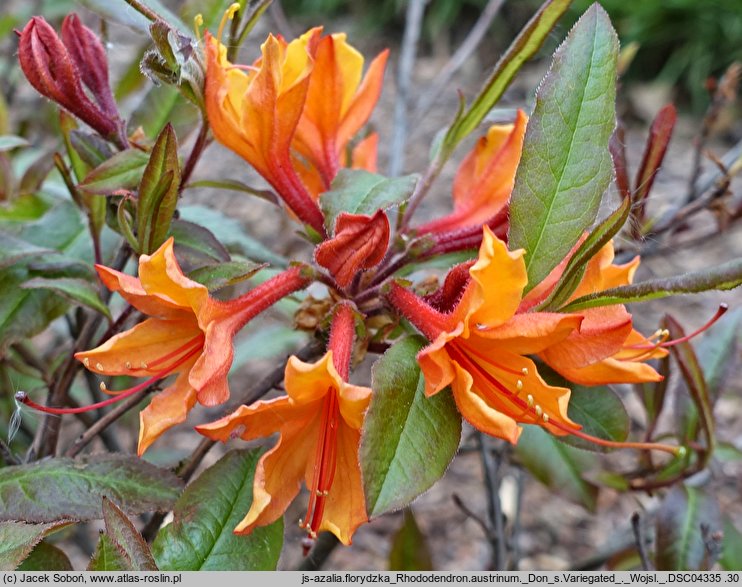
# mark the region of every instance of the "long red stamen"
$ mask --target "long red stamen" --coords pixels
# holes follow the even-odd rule
[[[685,447],[654,443],[630,442],[619,442],[602,439],[585,433],[580,430],[562,423],[552,418],[537,404],[529,396],[529,401],[525,401],[514,393],[454,345],[448,345],[447,350],[453,359],[465,366],[470,372],[474,370],[484,378],[503,394],[503,398],[508,400],[533,417],[540,426],[548,424],[562,431],[598,445],[613,448],[630,448],[644,450],[657,450],[670,453],[677,456],[685,455]],[[488,389],[479,389],[486,394]]]
[[[29,398],[25,392],[18,392],[15,397],[16,400],[38,411],[46,413],[58,415],[83,413],[105,407],[131,396],[144,390],[154,383],[166,377],[194,356],[200,353],[201,349],[202,339],[197,346],[195,346],[174,363],[154,375],[145,381],[133,387],[117,392],[115,396],[103,401],[90,405],[73,408],[57,408],[40,405]],[[198,339],[194,339],[193,343]]]
[[[303,543],[304,555],[306,556],[320,528],[328,495],[334,479],[337,459],[337,437],[339,413],[337,391],[333,388],[329,388],[324,400],[322,418],[320,424],[320,436],[318,440],[315,455],[309,501],[305,520],[299,525],[307,530],[309,540]]]
[[[702,333],[708,329],[720,319],[728,310],[728,304],[722,303],[713,317],[704,325],[692,333],[674,340],[655,343],[647,345],[643,344],[632,345],[623,347],[627,349],[646,350],[653,350],[657,348],[668,348],[688,341]]]

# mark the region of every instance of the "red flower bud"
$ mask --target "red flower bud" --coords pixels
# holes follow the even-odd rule
[[[75,65],[79,70],[83,83],[89,90],[100,108],[111,118],[118,118],[118,110],[109,84],[107,56],[104,48],[100,40],[92,30],[82,24],[76,14],[69,14],[63,21],[61,32],[62,41],[66,47]]]
[[[372,216],[343,213],[338,216],[335,227],[335,236],[319,245],[316,250],[315,257],[317,263],[329,270],[341,287],[349,285],[358,271],[370,268],[378,264],[383,259],[387,249],[390,233],[390,227],[387,215],[380,209]]]
[[[71,53],[59,38],[53,28],[41,17],[33,17],[21,32],[18,55],[21,68],[31,84],[38,92],[54,101],[107,138],[122,146],[126,145],[125,133],[109,88],[103,91],[103,83],[107,87],[107,72],[102,79],[100,70],[106,63],[100,42],[96,39],[98,47],[82,47],[91,41],[92,31],[78,33],[84,27],[70,19],[66,36],[75,47]],[[83,80],[99,104],[94,103],[83,90]],[[80,35],[77,39],[71,39],[76,33]]]

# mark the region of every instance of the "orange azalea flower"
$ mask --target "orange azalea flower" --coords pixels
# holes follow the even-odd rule
[[[523,355],[537,353],[564,339],[579,326],[582,318],[577,315],[549,313],[517,314],[527,276],[522,250],[512,252],[485,226],[479,259],[469,270],[471,278],[455,308],[449,313],[439,312],[396,283],[392,287],[389,300],[418,327],[433,343],[419,353],[418,359],[425,378],[426,395],[430,396],[450,385],[461,415],[476,428],[486,433],[516,443],[521,431],[519,423],[539,424],[555,434],[563,434],[580,428],[566,416],[570,390],[549,385],[541,378],[533,361]]]
[[[426,395],[430,396],[450,385],[460,414],[479,431],[516,443],[521,432],[520,423],[537,424],[557,435],[570,434],[604,446],[615,447],[651,448],[676,453],[679,447],[642,443],[619,443],[593,437],[580,431],[580,426],[569,419],[567,412],[570,390],[549,385],[540,377],[532,360],[522,355],[539,354],[562,343],[579,330],[585,319],[584,315],[518,311],[523,304],[522,294],[528,280],[522,249],[511,253],[486,225],[478,259],[469,269],[469,279],[451,311],[444,313],[455,289],[463,283],[461,269],[452,271],[440,294],[429,298],[438,308],[433,307],[394,282],[388,295],[390,302],[433,342],[417,355],[425,379]]]
[[[544,361],[568,380],[584,385],[596,385],[612,383],[633,383],[659,381],[662,377],[645,361],[666,356],[667,351],[660,347],[642,348],[650,342],[632,327],[632,317],[622,304],[587,309],[579,312],[583,319],[579,330],[538,354]],[[614,250],[612,242],[605,245],[588,263],[583,277],[578,287],[571,296],[572,300],[582,296],[631,283],[640,261],[638,256],[628,263],[621,265],[613,265]],[[566,266],[564,262],[551,273],[540,287],[533,289],[523,301],[521,311],[536,304],[548,295]]]
[[[237,299],[224,302],[211,298],[206,287],[187,278],[182,272],[173,251],[173,239],[169,238],[154,254],[140,256],[138,278],[98,265],[98,274],[107,288],[118,293],[135,308],[151,317],[127,331],[113,337],[97,348],[74,355],[90,370],[103,375],[124,375],[149,378],[144,382],[124,391],[108,391],[101,382],[101,390],[115,396],[109,400],[80,408],[47,408],[26,400],[24,402],[42,411],[61,414],[87,411],[124,399],[171,375],[177,375],[175,381],[154,397],[150,403],[140,414],[140,430],[138,450],[139,456],[167,429],[184,421],[197,401],[203,405],[212,406],[223,403],[229,396],[227,377],[233,358],[232,338],[250,319],[283,297],[307,284],[298,266],[274,277]]]
[[[520,160],[524,136],[528,118],[522,110],[518,110],[514,124],[506,125],[492,125],[486,136],[479,139],[475,146],[460,165],[454,180],[453,190],[454,211],[450,214],[417,228],[418,233],[441,232],[452,231],[472,226],[481,226],[497,215],[506,206],[513,188],[516,171]]]
[[[354,532],[367,518],[358,454],[360,432],[371,395],[371,389],[347,383],[347,372],[352,344],[353,316],[347,306],[341,305],[335,317],[328,352],[317,363],[305,363],[294,357],[289,358],[285,372],[286,396],[241,407],[232,414],[213,423],[196,427],[199,432],[212,439],[224,442],[237,435],[246,440],[267,437],[278,431],[279,439],[275,446],[261,457],[255,475],[252,504],[246,516],[234,532],[248,534],[256,527],[267,525],[281,517],[290,503],[297,496],[303,479],[310,492],[307,514],[301,525],[308,530],[310,541],[322,530],[330,531],[344,544],[350,544]],[[338,330],[344,331],[346,335],[334,336]],[[344,322],[341,328],[336,327],[338,322]]]
[[[226,57],[227,48],[207,32],[205,38],[207,69],[205,87],[205,102],[211,128],[217,140],[244,158],[272,185],[299,219],[324,235],[323,218],[318,206],[294,169],[290,152],[291,143],[305,104],[313,62],[312,56],[316,50],[321,30],[317,27],[289,44],[271,34],[261,47],[262,55],[252,66],[244,68],[231,64]]]
[[[362,79],[364,58],[358,51],[348,44],[344,32],[321,37],[314,55],[314,65],[311,75],[305,106],[297,127],[293,146],[313,167],[319,174],[325,191],[330,185],[341,165],[347,165],[345,151],[349,142],[367,122],[380,96],[388,50],[383,51],[371,63],[366,74]]]

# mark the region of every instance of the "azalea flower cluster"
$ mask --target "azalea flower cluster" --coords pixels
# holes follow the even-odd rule
[[[395,233],[400,241],[429,238],[425,255],[479,248],[478,257],[450,269],[441,287],[424,297],[396,278],[390,210],[381,208],[370,214],[339,213],[331,227],[320,203],[342,167],[376,172],[377,134],[360,135],[379,97],[388,52],[376,56],[363,75],[364,59],[341,34],[326,35],[317,27],[290,42],[271,34],[262,46],[260,59],[247,66],[230,63],[220,37],[205,33],[205,108],[214,138],[247,161],[270,184],[292,214],[316,241],[313,266],[294,265],[233,300],[221,301],[181,270],[171,237],[152,254],[139,256],[138,278],[98,264],[99,280],[147,318],[137,325],[76,356],[92,373],[143,378],[144,382],[125,390],[100,389],[114,397],[85,408],[51,408],[24,401],[46,412],[67,413],[100,407],[133,395],[174,376],[140,414],[139,455],[171,427],[184,422],[195,405],[214,406],[225,403],[230,394],[227,378],[233,359],[233,338],[249,321],[281,299],[319,281],[331,290],[332,306],[326,353],[309,364],[291,356],[285,368],[285,395],[243,406],[216,422],[196,426],[201,435],[225,442],[238,436],[247,441],[279,434],[274,447],[263,455],[256,470],[252,505],[235,532],[248,533],[281,517],[304,483],[311,493],[303,525],[312,541],[320,531],[331,531],[346,545],[367,516],[358,450],[372,389],[350,383],[356,325],[379,313],[408,319],[431,343],[417,355],[428,397],[451,390],[461,416],[477,430],[516,444],[524,424],[537,425],[557,436],[572,435],[611,447],[657,448],[678,453],[679,447],[607,441],[587,435],[568,415],[570,389],[549,384],[539,373],[539,362],[549,366],[566,380],[583,385],[659,381],[661,377],[648,361],[667,355],[663,333],[647,338],[633,328],[631,315],[621,303],[567,313],[539,309],[560,281],[570,255],[542,282],[529,289],[523,249],[509,250],[507,242],[508,204],[523,145],[527,116],[519,110],[512,124],[491,126],[462,161],[452,186],[453,211],[445,216]],[[63,46],[43,19],[34,19],[21,33],[20,64],[37,89],[104,134],[120,142],[121,124],[101,69],[79,55],[84,48],[68,30],[81,29],[77,40],[93,35],[74,19],[65,22]],[[588,262],[571,299],[631,283],[640,259],[613,265],[614,247],[608,242]],[[90,87],[99,104],[71,102],[69,92],[82,95],[81,80]],[[40,49],[42,43],[59,48],[56,56]],[[64,68],[40,67],[51,60]],[[98,120],[108,112],[109,124]]]

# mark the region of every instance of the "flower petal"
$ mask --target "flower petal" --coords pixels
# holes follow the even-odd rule
[[[298,405],[316,401],[320,399],[331,389],[340,389],[343,383],[332,362],[332,352],[328,351],[321,359],[314,363],[304,363],[294,356],[290,357],[287,363],[285,373],[285,385],[288,396]]]
[[[511,252],[504,243],[493,234],[489,227],[485,226],[483,238],[478,260],[470,269],[471,279],[479,285],[478,291],[481,302],[472,308],[471,321],[491,327],[500,326],[514,315],[521,301],[522,293],[527,283],[528,279],[523,257],[525,253],[522,249]]]
[[[206,406],[214,406],[224,403],[229,397],[229,388],[227,378],[234,356],[234,347],[233,343],[234,329],[224,321],[214,320],[209,323],[206,329],[203,350],[190,372],[189,379],[192,386],[197,390],[199,402]]]
[[[482,392],[478,386],[474,386],[471,374],[457,364],[455,364],[456,375],[452,385],[454,398],[458,409],[464,419],[471,424],[474,428],[491,436],[503,439],[516,444],[522,430],[514,419],[492,407],[484,397]]]
[[[298,494],[307,464],[315,452],[319,436],[319,417],[315,417],[309,425],[301,428],[287,427],[281,431],[281,435],[275,447],[266,453],[260,460],[256,469],[253,490],[253,501],[247,514],[234,530],[235,534],[249,534],[255,527],[270,524],[282,516],[291,502]]]
[[[150,294],[145,291],[139,279],[129,275],[101,265],[96,265],[97,272],[102,282],[110,291],[119,293],[123,298],[138,310],[150,316],[166,318],[182,318],[192,313],[190,306],[183,307],[164,297],[155,294]]]
[[[351,159],[351,167],[354,169],[359,169],[368,171],[372,173],[376,173],[378,169],[378,147],[379,137],[378,133],[374,132],[363,139],[359,141],[353,149]]]
[[[517,314],[503,324],[492,328],[478,329],[470,336],[469,341],[474,343],[474,339],[486,340],[488,345],[494,343],[505,346],[509,351],[519,354],[535,354],[567,338],[570,334],[578,329],[583,319],[581,315],[539,312],[535,313]]]
[[[357,528],[368,520],[358,455],[360,440],[360,431],[341,423],[338,428],[337,435],[337,454],[336,469],[332,485],[327,499],[320,529],[330,531],[345,545],[350,545],[353,534]],[[308,487],[311,479],[307,479]]]
[[[140,428],[138,448],[138,455],[141,456],[154,441],[163,433],[170,428],[185,421],[189,412],[196,403],[196,394],[192,387],[188,384],[187,373],[181,373],[173,384],[153,397],[149,405],[140,412]]]
[[[177,357],[170,361],[165,361],[156,366],[149,364],[174,352],[200,337],[201,332],[194,319],[166,320],[150,318],[127,331],[114,336],[97,348],[74,354],[79,361],[86,361],[86,368],[94,372],[107,375],[129,375],[137,377],[151,376],[164,369],[175,361]],[[183,371],[182,365],[177,371]]]
[[[144,290],[151,295],[155,294],[181,307],[189,307],[198,314],[209,298],[208,291],[206,287],[186,277],[183,273],[174,254],[174,239],[171,237],[156,251],[151,255],[141,255],[139,263],[139,278]]]
[[[339,409],[342,417],[346,424],[353,429],[358,430],[362,427],[366,410],[370,402],[372,392],[370,388],[343,383],[339,390]]]
[[[599,362],[577,369],[555,363],[552,367],[565,378],[575,383],[588,386],[618,383],[637,383],[662,381],[662,377],[654,368],[645,363],[619,360],[612,358],[608,358]]]
[[[286,395],[282,397],[241,406],[232,413],[214,422],[197,426],[196,430],[201,434],[213,440],[225,442],[238,436],[247,441],[270,436],[284,427],[302,428],[315,416],[319,409],[316,405],[312,404],[297,407]]]

